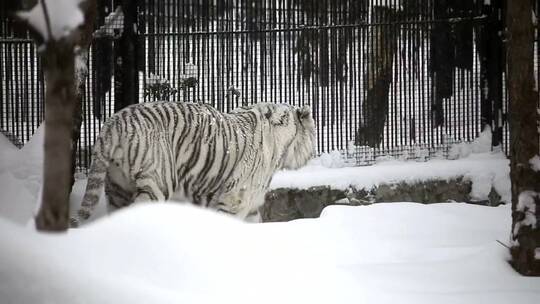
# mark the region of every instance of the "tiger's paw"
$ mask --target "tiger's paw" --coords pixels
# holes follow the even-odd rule
[[[72,217],[71,219],[70,217],[69,223],[69,227],[72,228],[78,228],[80,224],[78,220]]]

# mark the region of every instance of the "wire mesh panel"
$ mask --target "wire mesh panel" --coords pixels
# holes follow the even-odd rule
[[[22,147],[31,137],[43,119],[44,110],[42,104],[44,94],[43,77],[40,63],[38,59],[36,46],[25,32],[17,31],[12,20],[0,13],[0,131],[18,147]],[[0,3],[0,12],[6,12],[4,3]]]
[[[79,144],[78,166],[83,169],[89,165],[91,148],[103,122],[116,111],[130,104],[160,100],[208,103],[223,111],[259,102],[289,103],[295,105],[311,105],[317,125],[317,148],[319,153],[340,150],[354,156],[358,164],[371,153],[375,155],[414,156],[425,148],[435,155],[450,143],[473,140],[487,125],[493,129],[493,144],[507,147],[506,94],[504,86],[504,47],[500,31],[504,25],[504,1],[370,0],[264,0],[209,0],[197,1],[147,0],[123,1],[99,0],[96,28],[89,58],[89,72],[83,104],[84,117]],[[10,19],[3,15],[0,19],[0,129],[22,143],[28,140],[43,118],[43,79],[35,47],[28,36],[15,34]]]
[[[188,3],[178,7],[161,6],[162,1],[147,1],[144,7],[145,67],[142,87],[145,101],[160,99],[209,103],[224,111],[242,105],[260,102],[282,102],[298,105],[312,105],[318,129],[318,152],[324,152],[356,146],[367,146],[384,149],[415,144],[440,144],[447,136],[460,140],[471,140],[478,135],[482,126],[479,108],[481,97],[480,57],[472,36],[486,25],[486,18],[478,6],[460,7],[460,16],[449,3],[443,7],[432,1],[382,1],[264,1],[255,3],[239,1]]]

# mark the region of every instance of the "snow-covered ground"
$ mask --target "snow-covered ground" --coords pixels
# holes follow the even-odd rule
[[[509,161],[501,151],[491,152],[491,131],[487,129],[472,142],[455,144],[451,147],[448,156],[451,160],[442,157],[434,158],[429,161],[404,161],[388,156],[379,158],[373,166],[351,167],[350,161],[345,154],[336,151],[325,153],[310,162],[308,166],[294,171],[279,171],[274,177],[271,185],[271,189],[282,188],[296,188],[305,189],[310,187],[328,185],[335,189],[345,190],[352,186],[357,189],[371,189],[382,184],[395,184],[403,182],[412,184],[429,180],[450,180],[462,177],[472,182],[471,198],[475,200],[487,200],[491,190],[494,189],[501,197],[501,201],[511,203],[511,194],[509,176]]]
[[[32,217],[41,182],[41,136],[40,132],[21,150],[17,150],[4,138],[0,137],[0,286],[0,303],[328,303],[540,303],[540,278],[520,277],[508,264],[508,250],[498,242],[508,243],[511,223],[510,206],[488,207],[456,203],[425,205],[410,203],[384,203],[361,207],[335,206],[327,207],[318,219],[297,220],[285,223],[245,224],[229,217],[183,204],[143,204],[124,209],[84,227],[61,234],[36,233],[28,223]],[[300,187],[316,184],[376,183],[393,178],[409,179],[468,174],[474,180],[482,176],[494,183],[507,184],[507,161],[498,155],[481,152],[455,161],[441,160],[426,162],[382,162],[370,167],[350,168],[328,168],[328,156],[316,160],[308,167],[296,172],[279,172],[273,186],[297,182]],[[80,200],[84,180],[78,180],[73,201]]]
[[[282,171],[277,173],[271,185],[272,188],[299,188],[303,189],[315,186],[329,185],[334,188],[344,190],[352,185],[359,189],[370,189],[381,184],[391,184],[403,182],[414,183],[429,180],[448,180],[461,177],[472,181],[472,197],[479,200],[487,199],[493,186],[504,202],[510,202],[510,184],[508,179],[509,169],[509,161],[501,154],[484,153],[472,155],[464,159],[454,160],[448,160],[440,159],[427,162],[404,161],[386,161],[370,166],[358,167],[328,168],[319,164],[314,164],[295,171]]]

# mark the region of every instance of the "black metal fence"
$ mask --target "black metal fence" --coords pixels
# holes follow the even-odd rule
[[[6,3],[2,2],[0,6],[0,131],[5,135],[16,145],[20,148],[29,140],[42,121],[44,111],[43,107],[44,89],[43,75],[37,52],[36,47],[25,31],[17,31],[12,20],[5,17],[7,11],[5,7]]]
[[[200,1],[150,0],[122,1],[100,0],[98,11],[98,19],[89,61],[90,73],[86,85],[79,165],[84,169],[89,163],[89,151],[103,121],[115,111],[130,104],[153,100],[187,101],[209,103],[226,112],[241,105],[259,102],[276,102],[311,106],[318,127],[317,144],[319,153],[334,150],[360,151],[368,146],[379,154],[399,155],[415,146],[436,147],[452,142],[473,140],[486,125],[493,129],[493,145],[506,148],[506,95],[504,85],[504,47],[501,35],[504,24],[503,0],[482,1],[398,0],[265,0],[211,0]],[[24,32],[18,33],[3,9],[0,23],[0,130],[23,143],[29,139],[43,118],[43,79],[35,46]]]

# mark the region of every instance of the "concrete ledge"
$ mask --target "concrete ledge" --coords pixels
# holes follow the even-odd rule
[[[272,222],[287,221],[302,218],[314,218],[320,216],[321,212],[326,206],[339,204],[356,206],[372,204],[382,202],[417,202],[427,204],[454,201],[493,206],[501,205],[501,198],[492,187],[487,200],[476,200],[471,197],[472,181],[462,178],[457,178],[448,180],[433,180],[410,183],[403,182],[388,184],[381,184],[370,189],[358,189],[351,185],[347,190],[334,189],[329,186],[316,186],[305,189],[283,188],[275,189],[267,193],[264,204],[260,211],[264,222]]]

